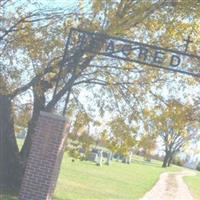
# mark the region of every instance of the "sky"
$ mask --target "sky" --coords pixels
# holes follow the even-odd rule
[[[65,6],[69,8],[74,8],[74,7],[79,5],[79,0],[40,0],[40,3],[41,1],[43,5],[51,8],[59,7],[63,8]]]

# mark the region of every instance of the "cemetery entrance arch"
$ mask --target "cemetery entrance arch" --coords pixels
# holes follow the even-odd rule
[[[77,66],[85,52],[90,53],[93,55],[100,55],[121,60],[149,66],[155,68],[167,70],[175,73],[179,73],[199,78],[200,76],[200,70],[193,65],[200,62],[200,56],[191,54],[187,52],[190,40],[186,40],[186,44],[183,51],[179,51],[129,40],[118,37],[112,37],[105,34],[86,31],[78,29],[72,28],[69,34],[62,62],[60,66],[59,75],[60,78],[66,65],[70,70]],[[37,127],[37,133],[33,141],[32,149],[29,158],[20,192],[20,200],[52,199],[53,194],[58,175],[59,168],[64,151],[64,143],[69,125],[65,118],[47,113],[41,113]],[[56,85],[55,94],[58,87],[59,77]],[[37,173],[34,172],[37,168]],[[195,60],[197,62],[190,62]],[[47,174],[48,171],[50,175]]]
[[[187,40],[183,51],[174,50],[172,49],[159,47],[154,45],[151,45],[122,38],[109,36],[105,34],[86,31],[79,29],[71,28],[66,46],[65,58],[64,56],[63,62],[67,62],[67,51],[74,52],[78,47],[83,53],[87,52],[92,54],[105,56],[111,58],[118,59],[130,62],[134,62],[139,64],[146,65],[152,67],[166,70],[196,77],[200,77],[200,70],[194,67],[194,62],[190,62],[196,60],[199,64],[200,56],[191,54],[187,52],[188,50],[189,44],[191,41],[189,36]],[[64,66],[61,64],[60,72]]]

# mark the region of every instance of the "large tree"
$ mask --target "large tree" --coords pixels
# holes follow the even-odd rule
[[[82,1],[77,10],[68,9],[64,10],[44,10],[34,7],[38,1],[25,1],[3,0],[0,5],[4,8],[4,12],[0,22],[4,24],[0,30],[1,63],[0,68],[1,72],[0,77],[0,140],[1,144],[0,159],[0,176],[1,184],[5,184],[8,188],[15,186],[20,182],[21,175],[26,165],[26,161],[31,147],[31,141],[40,111],[44,110],[48,112],[56,111],[64,113],[67,108],[70,109],[76,104],[82,110],[79,101],[79,92],[85,88],[92,90],[91,86],[100,85],[100,92],[107,90],[107,94],[115,101],[111,106],[106,98],[93,89],[94,98],[103,110],[116,108],[119,112],[124,113],[125,104],[128,104],[128,108],[132,111],[129,115],[134,118],[147,101],[146,95],[152,95],[146,92],[151,90],[153,84],[161,88],[165,81],[169,76],[157,70],[153,71],[151,68],[139,65],[110,60],[96,55],[87,53],[79,48],[69,50],[65,44],[66,36],[73,24],[80,28],[92,31],[97,31],[116,36],[121,36],[133,38],[143,41],[157,42],[168,47],[177,46],[176,40],[181,41],[187,34],[191,27],[197,27],[196,18],[198,18],[199,10],[198,2],[194,1],[189,3],[181,4],[165,1],[119,1],[111,0],[99,1],[97,0],[89,2],[91,6],[86,7],[87,2]],[[28,128],[26,140],[20,153],[17,147],[15,136],[15,127],[14,116],[18,116],[19,109],[26,102],[20,99],[26,99],[29,94],[31,95],[29,102],[32,111],[27,126]],[[183,32],[172,31],[175,25],[184,27]],[[62,73],[58,73],[60,68],[63,69]],[[101,50],[101,44],[96,48]],[[76,42],[76,37],[72,39]],[[64,109],[60,106],[64,104]],[[190,17],[190,21],[186,20]]]
[[[154,128],[155,133],[159,135],[162,140],[163,147],[165,154],[165,156],[163,162],[163,167],[166,167],[170,165],[172,160],[176,154],[188,144],[192,140],[194,140],[198,138],[198,136],[195,130],[197,130],[193,127],[192,118],[192,107],[188,105],[185,105],[173,99],[167,101],[164,107],[159,107],[154,108],[151,112],[146,111],[146,114],[149,115],[152,121],[149,123],[152,123]]]
[[[144,153],[144,159],[147,161],[151,161],[152,154],[153,152],[156,148],[156,137],[155,135],[151,135],[150,133],[145,134],[147,135],[143,135],[143,136],[139,142],[139,148],[143,148],[142,149]]]
[[[47,62],[48,60],[49,52],[47,51],[49,43],[44,44],[43,40],[45,36],[44,32],[48,30],[51,26],[53,21],[59,21],[66,18],[69,14],[64,12],[64,10],[60,11],[56,10],[54,12],[43,9],[39,10],[37,7],[37,1],[23,1],[3,0],[1,2],[1,12],[0,21],[1,25],[0,34],[0,57],[1,55],[0,74],[0,140],[1,144],[0,159],[0,186],[11,189],[19,186],[23,172],[23,163],[17,145],[15,135],[15,128],[17,127],[14,121],[15,117],[19,111],[19,107],[22,107],[25,102],[21,101],[21,95],[31,89],[34,94],[34,104],[35,106],[33,114],[33,119],[37,115],[35,110],[42,110],[45,103],[43,93],[47,91],[50,86],[46,81],[42,81],[42,78],[53,70],[52,62]],[[37,66],[34,62],[40,61],[39,60],[43,61],[42,66]],[[42,91],[41,94],[34,89]],[[52,44],[56,41],[52,39]],[[31,6],[31,10],[29,9],[29,5]],[[32,127],[31,123],[28,127]],[[15,104],[15,110],[13,107]]]
[[[112,120],[109,124],[111,132],[110,136],[111,136],[109,144],[110,147],[111,145],[111,149],[113,148],[112,146],[113,144],[116,152],[117,153],[124,157],[124,161],[126,161],[127,163],[130,154],[133,148],[136,143],[136,138],[135,140],[136,133],[136,129],[129,124],[126,123],[122,118],[118,117],[118,118]]]

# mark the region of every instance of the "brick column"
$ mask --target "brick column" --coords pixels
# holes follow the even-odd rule
[[[32,145],[26,168],[21,187],[19,198],[21,200],[51,200],[53,195],[56,184],[63,155],[64,151],[64,146],[66,138],[69,125],[66,120],[66,119],[60,116],[49,114],[51,113],[41,112],[38,122],[35,134],[32,141]]]

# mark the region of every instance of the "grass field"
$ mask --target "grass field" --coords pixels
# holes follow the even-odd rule
[[[101,167],[96,166],[94,163],[90,162],[82,161],[78,161],[72,162],[70,157],[66,153],[63,160],[60,174],[57,186],[56,188],[54,200],[98,200],[112,200],[110,199],[117,200],[131,200],[138,199],[144,195],[144,193],[151,189],[158,179],[161,173],[167,171],[176,171],[181,169],[175,166],[165,169],[161,168],[161,162],[157,161],[152,161],[151,163],[143,161],[143,158],[135,156],[135,161],[130,165],[115,161],[109,166],[104,165]],[[16,200],[18,199],[10,196],[0,196],[0,200]]]
[[[96,166],[94,163],[90,162],[82,161],[78,161],[72,162],[72,159],[65,153],[58,182],[55,193],[54,200],[106,200],[123,200],[130,200],[138,199],[143,196],[146,192],[152,188],[159,178],[160,174],[166,171],[176,171],[182,168],[175,166],[165,169],[161,167],[161,162],[157,161],[152,161],[151,163],[143,161],[143,158],[136,156],[134,158],[134,162],[130,165],[115,161],[109,166],[104,165],[101,167]],[[5,198],[6,199],[12,200],[9,198]],[[21,147],[21,141],[20,144]]]
[[[22,139],[17,139],[17,142],[19,150],[21,150],[22,147],[24,143],[24,140]]]
[[[55,196],[55,200],[79,200],[112,199],[121,199],[125,200],[132,199],[138,199],[144,195],[144,193],[151,189],[158,179],[161,173],[167,171],[175,171],[181,168],[173,166],[167,169],[162,169],[160,161],[152,161],[152,163],[144,162],[142,158],[136,157],[135,163],[129,165],[118,162],[117,161],[113,162],[111,166],[106,166],[98,167],[94,164],[90,162],[80,161],[72,162],[70,158],[65,153],[64,159],[62,164],[62,168],[56,190]]]
[[[200,171],[199,173],[198,171],[196,176],[184,177],[184,179],[189,188],[193,195],[195,199],[196,200],[200,200]]]

